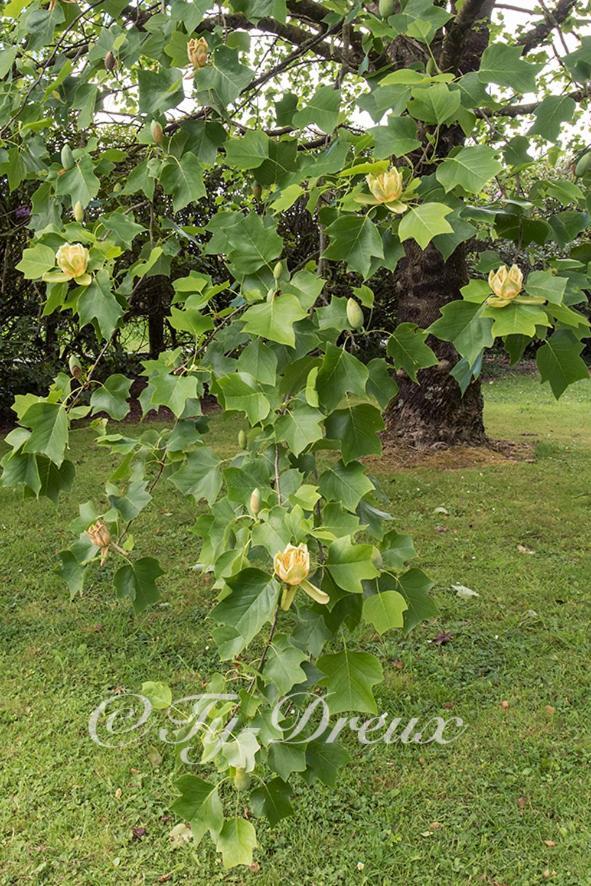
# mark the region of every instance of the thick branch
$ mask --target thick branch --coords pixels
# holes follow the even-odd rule
[[[541,104],[541,100],[533,102],[514,105],[507,105],[497,109],[484,112],[477,109],[475,110],[476,116],[483,117],[501,116],[513,118],[533,114]],[[578,90],[567,94],[563,97],[569,97],[578,103],[589,99],[589,95],[587,91],[583,90]]]
[[[262,17],[256,24],[239,14],[232,14],[224,17],[226,27],[232,30],[242,29],[247,30],[256,30],[274,34],[295,45],[299,46],[312,40],[316,34],[298,26],[286,23],[281,23],[270,17]],[[339,60],[340,55],[339,50],[326,43],[315,43],[314,52],[328,60]],[[200,32],[210,32],[219,24],[219,18],[216,16],[202,21],[196,30]]]
[[[467,35],[472,31],[476,22],[480,20],[489,20],[496,0],[466,0],[460,11],[454,18],[449,27],[443,44],[439,62],[440,68],[444,71],[455,70],[459,64]]]
[[[555,28],[559,27],[570,15],[576,8],[578,0],[558,0],[554,8],[546,14],[544,20],[526,32],[517,39],[517,44],[524,47],[524,55],[542,44]]]

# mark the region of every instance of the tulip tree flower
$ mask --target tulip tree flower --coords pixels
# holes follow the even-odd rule
[[[370,194],[358,194],[355,198],[356,202],[373,205],[384,205],[390,211],[396,214],[403,214],[408,208],[408,201],[420,183],[420,179],[412,179],[405,188],[402,172],[393,167],[388,170],[378,174],[367,174],[366,179]]]
[[[306,544],[294,545],[288,544],[283,552],[276,553],[274,557],[274,572],[278,579],[285,585],[281,600],[281,607],[284,611],[289,609],[294,599],[298,587],[302,588],[315,602],[325,605],[329,602],[329,596],[307,580],[310,570],[310,555]]]
[[[66,282],[73,280],[79,285],[86,286],[90,284],[92,280],[91,276],[87,271],[89,259],[89,250],[80,243],[71,244],[67,243],[59,247],[56,253],[56,261],[59,271],[50,271],[42,276],[45,282],[53,283]]]
[[[494,308],[502,308],[516,300],[520,303],[527,304],[542,304],[547,300],[542,297],[522,295],[523,287],[523,273],[517,265],[513,264],[509,270],[504,264],[498,270],[489,272],[488,282],[493,294],[488,298],[487,305]]]
[[[104,522],[100,520],[93,524],[85,531],[92,544],[99,548],[101,557],[101,566],[106,561],[111,543],[111,536],[108,528]]]
[[[208,49],[209,49],[207,41],[203,36],[197,39],[194,38],[189,40],[187,44],[187,53],[188,59],[193,68],[197,70],[204,67],[207,63],[208,57]]]

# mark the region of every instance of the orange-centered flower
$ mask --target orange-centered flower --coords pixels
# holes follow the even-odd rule
[[[187,44],[187,53],[188,59],[194,69],[198,69],[202,68],[207,64],[209,47],[207,41],[203,36],[197,39],[194,38],[189,40]]]
[[[523,288],[523,275],[520,269],[517,265],[513,264],[509,270],[504,264],[496,271],[491,271],[488,278],[488,283],[495,296],[488,298],[488,305],[492,307],[503,307],[511,303],[521,292]]]
[[[297,588],[301,587],[315,602],[326,605],[329,601],[329,596],[307,580],[310,570],[310,555],[306,544],[294,545],[288,544],[283,552],[276,553],[274,557],[274,572],[278,579],[287,586],[284,590],[281,601],[281,608],[287,610],[292,604]]]

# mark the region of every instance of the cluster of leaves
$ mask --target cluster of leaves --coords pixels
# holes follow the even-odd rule
[[[426,338],[452,342],[461,358],[453,373],[463,390],[479,372],[484,351],[500,340],[516,361],[529,341],[540,338],[539,367],[557,395],[588,372],[579,354],[590,323],[576,307],[585,302],[590,256],[586,246],[536,272],[506,290],[502,277],[471,280],[427,330],[403,322],[387,338],[386,356],[364,364],[355,355],[360,337],[371,329],[372,277],[383,268],[393,272],[402,257],[436,249],[445,260],[477,232],[565,246],[587,228],[591,209],[586,169],[578,180],[538,181],[526,200],[506,192],[532,162],[520,135],[510,134],[502,148],[480,142],[489,117],[515,117],[514,97],[534,89],[547,55],[530,62],[521,45],[493,42],[482,54],[479,69],[464,73],[450,55],[479,2],[466,3],[455,15],[430,0],[407,0],[384,17],[357,6],[306,4],[306,15],[320,16],[318,34],[296,25],[299,3],[243,2],[210,17],[207,4],[171,0],[144,11],[115,0],[83,5],[11,0],[3,10],[0,112],[0,169],[13,189],[33,181],[31,240],[18,266],[25,278],[46,287],[45,315],[66,311],[81,329],[90,325],[103,345],[96,362],[57,375],[46,396],[17,396],[14,408],[20,425],[7,436],[3,482],[54,499],[73,482],[74,467],[67,457],[70,424],[92,417],[99,445],[121,459],[106,483],[104,507],[86,502],[72,528],[78,540],[61,554],[62,574],[74,595],[82,592],[88,572],[116,559],[114,589],[140,612],[157,599],[161,567],[153,557],[138,557],[131,526],[151,501],[154,484],[164,479],[196,502],[200,563],[218,597],[212,615],[220,658],[232,666],[209,681],[210,694],[239,687],[238,698],[211,707],[196,738],[193,726],[201,710],[188,715],[181,734],[212,772],[210,780],[184,775],[176,808],[198,840],[209,831],[227,866],[250,863],[257,838],[250,819],[228,814],[227,791],[252,786],[249,805],[273,824],[291,812],[289,780],[297,774],[331,784],[347,755],[336,743],[281,741],[288,727],[270,717],[275,702],[298,686],[325,688],[329,711],[378,713],[372,687],[384,677],[379,659],[356,648],[358,625],[407,630],[432,613],[427,576],[412,566],[413,544],[378,507],[377,488],[361,459],[379,454],[384,410],[395,395],[394,369],[412,379],[438,361]],[[117,373],[98,384],[96,368],[111,345],[137,287],[148,274],[169,274],[181,240],[194,243],[199,232],[205,255],[223,257],[228,280],[220,284],[195,271],[174,280],[170,325],[191,342],[143,363],[142,411],[167,407],[176,421],[165,431],[110,432],[104,414],[118,422],[127,416],[131,380]],[[302,95],[287,91],[274,106],[276,129],[253,125],[258,91],[302,58],[329,58],[328,73]],[[250,177],[256,198],[223,199],[204,229],[178,221],[178,214],[207,196],[203,175],[218,167]],[[299,200],[322,226],[322,254],[301,267],[288,268],[278,223]],[[244,422],[234,455],[222,459],[209,447],[200,398],[207,391]],[[556,141],[585,92],[549,96],[526,111],[535,118],[528,138]],[[248,30],[268,30],[294,49],[261,75],[250,67]],[[591,46],[587,38],[563,58],[559,77],[585,85],[591,73]],[[326,293],[321,263],[335,261],[364,282],[346,298]],[[306,575],[286,587],[275,561],[289,547],[305,551]],[[95,131],[115,113],[127,119],[131,144],[109,148]],[[422,48],[411,66],[384,61],[384,49],[401,38]],[[188,40],[207,33],[208,53],[186,73]],[[146,201],[159,224],[139,224],[130,198]],[[85,219],[86,207],[108,193],[110,211]],[[548,195],[564,206],[546,220],[535,216]],[[59,128],[78,131],[78,146],[59,145]],[[359,132],[359,110],[376,125]],[[173,212],[159,211],[162,194]],[[304,593],[309,576],[317,595]],[[484,259],[479,271],[498,270]],[[140,233],[145,244],[132,254]],[[346,76],[355,87],[340,89]]]

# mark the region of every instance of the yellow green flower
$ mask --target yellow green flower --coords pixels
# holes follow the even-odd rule
[[[285,585],[281,600],[281,609],[288,610],[294,599],[298,587],[302,588],[314,601],[323,605],[329,602],[329,596],[307,580],[310,570],[310,555],[306,544],[294,545],[288,544],[284,550],[275,554],[274,559],[274,572],[278,579]]]
[[[91,276],[87,271],[89,259],[89,250],[80,243],[71,244],[67,243],[59,247],[56,253],[56,261],[59,271],[50,271],[43,275],[43,281],[51,283],[67,282],[73,279],[78,285],[86,286],[90,284],[92,280]]]

